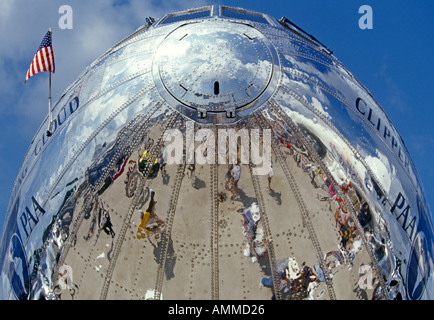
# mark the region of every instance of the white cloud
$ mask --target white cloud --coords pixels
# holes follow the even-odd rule
[[[54,105],[63,92],[89,64],[118,42],[146,23],[145,18],[151,16],[157,19],[168,13],[173,12],[191,7],[204,5],[205,1],[195,1],[187,3],[179,0],[153,1],[134,0],[126,1],[120,1],[94,0],[90,1],[76,0],[69,0],[64,3],[52,0],[17,0],[0,2],[0,42],[3,46],[0,50],[0,69],[10,71],[0,73],[0,117],[12,115],[21,119],[28,129],[20,132],[30,140],[33,135],[48,112],[48,74],[38,74],[33,77],[24,85],[24,76],[39,45],[46,31],[51,27],[53,31],[53,44],[56,67],[56,71],[52,78],[52,104]],[[73,30],[60,29],[58,25],[59,19],[64,15],[58,13],[59,7],[64,4],[69,5],[73,11]]]

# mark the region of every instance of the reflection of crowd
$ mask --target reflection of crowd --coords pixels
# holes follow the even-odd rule
[[[335,189],[333,184],[326,178],[323,185],[328,191],[331,200],[335,200],[338,205],[334,216],[340,237],[341,238],[340,242],[343,248],[347,250],[351,250],[352,244],[357,238],[358,234],[356,223],[348,212],[345,198],[340,198]],[[352,187],[350,181],[342,185],[342,190],[344,194]]]
[[[320,187],[328,193],[328,197],[318,195],[318,199],[322,201],[336,202],[338,206],[335,212],[335,220],[339,235],[342,248],[349,251],[353,248],[354,241],[358,239],[358,234],[356,222],[351,216],[348,211],[346,197],[341,197],[335,188],[335,186],[328,177],[323,174],[321,169],[312,160],[307,150],[290,134],[288,139],[288,131],[280,135],[276,135],[275,138],[281,146],[286,147],[296,163],[298,167],[300,167],[310,176],[312,184],[316,187]],[[351,196],[356,200],[352,205],[358,212],[357,219],[364,230],[372,229],[371,214],[368,203],[360,199],[359,195],[349,180],[346,180],[338,189],[342,189],[341,196],[351,192]],[[320,175],[323,176],[323,183],[316,184],[315,178]],[[357,209],[362,204],[359,210]]]
[[[348,213],[345,213],[342,209],[338,208],[336,211],[335,216],[337,226],[338,225],[339,229],[339,233],[341,237],[341,241],[342,247],[348,250],[350,249],[351,244],[353,241],[357,236],[357,230],[356,226],[354,222]]]
[[[166,149],[161,150],[161,152],[155,157],[152,153],[153,148],[155,148],[154,143],[154,139],[147,137],[144,139],[143,150],[138,152],[138,161],[137,163],[138,167],[138,171],[149,178],[156,177],[160,170],[162,175],[163,179],[166,174],[165,165],[166,167]]]
[[[347,209],[347,205],[345,197],[340,197],[335,187],[328,177],[324,176],[323,182],[321,186],[329,195],[328,199],[323,197],[319,200],[329,200],[336,201],[338,207],[335,212],[336,228],[337,226],[340,237],[340,242],[343,248],[350,251],[353,241],[357,239],[358,234],[356,224],[351,217]],[[291,144],[289,140],[281,136],[278,136],[278,141],[289,149],[298,167],[301,167],[311,178],[311,182],[315,185],[315,179],[317,175],[322,174],[321,170],[310,158],[308,153],[297,147]],[[365,201],[357,217],[361,225],[365,228],[370,227],[371,216],[368,204]],[[342,189],[343,195],[353,188],[351,181],[347,180],[339,187]]]

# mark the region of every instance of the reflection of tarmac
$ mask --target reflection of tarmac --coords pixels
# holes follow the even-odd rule
[[[238,198],[230,200],[230,191],[225,189],[225,175],[228,167],[218,164],[218,192],[227,194],[218,198],[218,224],[217,251],[212,250],[210,179],[211,171],[209,166],[196,165],[195,173],[201,187],[192,186],[185,170],[180,186],[169,240],[164,230],[162,236],[168,242],[163,245],[161,239],[153,246],[148,239],[137,239],[136,233],[140,218],[139,209],[145,210],[150,198],[146,195],[151,187],[155,192],[155,213],[166,222],[178,168],[174,165],[166,165],[167,175],[164,181],[160,173],[154,179],[148,179],[129,222],[125,220],[133,199],[126,196],[125,185],[126,169],[98,198],[109,212],[116,235],[113,239],[99,229],[89,236],[92,219],[84,220],[77,233],[76,243],[69,251],[64,263],[72,267],[74,283],[80,288],[75,294],[74,299],[99,299],[108,268],[114,267],[107,291],[106,299],[143,299],[148,290],[154,290],[158,282],[159,262],[165,261],[161,286],[162,298],[167,299],[212,299],[211,274],[213,261],[218,261],[217,278],[219,299],[270,299],[274,293],[272,289],[260,286],[261,280],[273,275],[268,251],[256,261],[245,254],[246,238],[243,232],[243,219],[241,213],[257,199],[248,167],[243,165],[238,191]],[[268,184],[267,176],[258,176],[271,235],[269,239],[263,239],[264,245],[272,245],[276,261],[294,257],[300,268],[318,266],[315,251],[295,198],[288,185],[281,167],[275,162],[271,190],[267,191]],[[314,188],[311,177],[299,168],[287,149],[282,147],[282,151],[286,158],[286,163],[294,176],[309,213],[310,220],[320,244],[323,255],[338,248],[340,240],[334,217],[337,203],[317,200],[315,195],[319,193],[328,196],[325,190]],[[337,297],[357,298],[355,290],[358,280],[358,265],[369,264],[369,255],[362,248],[353,261],[355,267],[351,268],[336,264],[329,271],[333,290]],[[311,294],[317,298],[330,299],[325,282],[317,280],[314,284]],[[112,260],[116,241],[123,241],[116,261]],[[123,240],[118,239],[122,236],[121,227],[125,222],[127,227]],[[64,300],[71,296],[66,291],[61,295]],[[213,254],[218,254],[217,260],[213,260]],[[264,221],[258,223],[263,227]],[[81,210],[79,205],[75,210]]]

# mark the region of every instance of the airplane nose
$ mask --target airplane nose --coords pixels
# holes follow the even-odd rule
[[[238,23],[219,23],[215,21],[203,21],[203,22],[180,26],[167,36],[157,49],[154,62],[154,79],[161,95],[168,99],[170,104],[194,120],[210,121],[219,123],[233,122],[229,119],[239,120],[236,115],[240,109],[247,111],[238,116],[245,116],[267,100],[257,101],[268,89],[276,69],[277,59],[272,45],[268,43],[267,38],[258,30],[250,26]],[[215,121],[215,114],[225,115]],[[272,87],[268,91],[273,91]]]

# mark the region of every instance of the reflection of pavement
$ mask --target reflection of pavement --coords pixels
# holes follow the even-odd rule
[[[164,299],[211,299],[211,271],[212,265],[211,234],[210,167],[197,165],[195,173],[201,187],[192,186],[186,175],[182,181],[170,238],[168,244],[162,289]],[[220,299],[270,299],[273,294],[271,288],[258,288],[262,278],[271,276],[270,261],[267,253],[255,263],[244,255],[245,241],[241,212],[257,200],[248,168],[243,165],[238,191],[239,199],[230,200],[230,193],[224,186],[226,165],[218,165],[218,192],[226,193],[226,197],[221,197],[218,206],[218,291]],[[157,271],[162,252],[159,241],[153,246],[147,239],[137,239],[136,233],[140,220],[139,209],[144,210],[149,202],[149,187],[155,191],[155,212],[165,222],[177,168],[173,165],[166,165],[167,176],[164,180],[160,174],[146,182],[145,190],[131,216],[108,289],[107,299],[143,299],[145,295],[155,289]],[[74,281],[80,288],[75,299],[99,299],[107,270],[112,260],[115,243],[121,235],[121,227],[130,209],[132,199],[126,196],[124,181],[127,169],[98,198],[109,212],[116,235],[114,239],[98,229],[88,240],[84,239],[90,227],[91,219],[84,220],[77,234],[76,244],[69,252],[65,262],[74,269]],[[267,192],[267,176],[259,177],[272,237],[276,259],[295,258],[300,267],[318,265],[318,260],[298,206],[280,166],[276,162],[273,166],[275,172],[270,192]],[[338,248],[340,239],[335,226],[334,213],[329,210],[329,203],[315,199],[318,192],[326,194],[320,189],[315,189],[309,176],[288,156],[286,161],[294,176],[307,207],[312,224],[320,243],[323,254]],[[336,296],[356,297],[350,282],[357,284],[359,263],[369,263],[369,257],[363,248],[356,256],[353,262],[356,266],[351,269],[343,265],[330,271]],[[319,281],[318,286],[312,294],[317,297],[329,299],[324,283]]]

